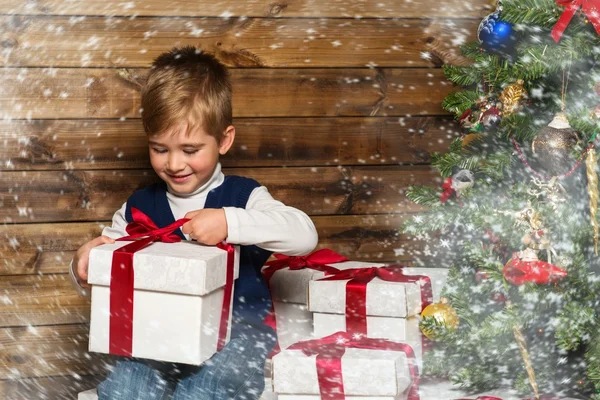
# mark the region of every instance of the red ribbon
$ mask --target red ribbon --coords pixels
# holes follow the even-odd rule
[[[566,28],[577,11],[581,8],[594,27],[597,33],[600,34],[600,0],[556,0],[556,3],[560,6],[566,7],[553,29],[551,35],[555,41],[558,43]]]
[[[316,355],[316,362],[320,394],[322,398],[330,400],[345,400],[341,359],[345,352],[346,348],[353,348],[398,351],[405,353],[412,381],[408,391],[407,400],[419,400],[418,378],[419,374],[413,349],[407,344],[380,339],[372,339],[364,337],[356,338],[346,332],[338,332],[320,339],[302,341],[290,346],[288,350],[300,350],[308,356]]]
[[[127,225],[126,230],[129,235],[116,240],[120,241],[135,241],[117,249],[113,253],[111,270],[110,291],[109,351],[110,354],[125,356],[132,356],[133,332],[134,271],[133,262],[134,253],[148,246],[152,243],[158,241],[169,243],[180,242],[181,238],[173,232],[187,222],[189,219],[181,219],[163,228],[158,228],[150,218],[138,209],[132,207],[132,222]],[[231,303],[231,293],[233,289],[234,259],[234,247],[226,244],[218,247],[228,251],[227,262],[227,267],[225,291],[218,340],[218,351],[225,343]]]
[[[311,269],[324,272],[327,276],[339,272],[337,268],[327,265],[328,264],[338,263],[348,261],[349,259],[329,249],[322,249],[305,256],[288,256],[278,253],[274,254],[275,260],[266,263],[266,267],[262,271],[266,284],[270,292],[270,280],[274,273],[282,269],[289,268],[289,270]],[[270,312],[265,319],[264,323],[277,331],[276,321],[274,307],[272,303]],[[277,343],[270,355],[270,357],[280,352],[279,342]]]
[[[367,335],[366,294],[367,284],[376,277],[386,281],[395,282],[416,283],[420,283],[421,303],[421,309],[423,309],[433,302],[433,292],[430,278],[425,275],[405,275],[402,270],[407,266],[397,265],[389,265],[391,266],[346,269],[338,272],[331,276],[320,279],[321,281],[344,280],[349,280],[346,285],[346,307],[345,311],[346,321],[346,331],[351,334]]]

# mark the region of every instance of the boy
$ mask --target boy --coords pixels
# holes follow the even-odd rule
[[[126,235],[125,227],[131,220],[131,207],[135,207],[147,214],[160,228],[183,217],[191,219],[176,234],[209,245],[215,245],[226,239],[228,243],[241,245],[240,272],[234,288],[233,317],[231,340],[223,349],[200,367],[178,365],[131,359],[119,361],[107,379],[98,386],[99,400],[110,399],[223,399],[259,399],[264,387],[264,363],[276,340],[273,330],[262,323],[270,307],[269,293],[259,271],[272,252],[301,255],[311,252],[317,244],[317,232],[307,214],[273,199],[266,188],[249,178],[222,175],[219,156],[226,154],[234,142],[235,129],[232,125],[231,86],[227,70],[215,58],[192,47],[183,47],[160,55],[154,62],[142,91],[142,121],[148,140],[151,165],[163,182],[136,191],[113,216],[112,226],[103,229],[103,235],[83,245],[77,252],[71,265],[71,276],[80,288],[86,288],[89,253],[92,248]]]

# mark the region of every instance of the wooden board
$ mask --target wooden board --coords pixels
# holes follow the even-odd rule
[[[235,121],[236,136],[234,145],[227,155],[221,159],[224,167],[309,166],[338,165],[389,165],[430,163],[430,153],[446,151],[451,141],[459,134],[457,124],[449,117],[409,117],[403,118],[357,117],[336,118],[260,118],[254,119],[240,118]],[[147,140],[140,119],[120,120],[9,120],[0,121],[0,163],[0,170],[47,170],[114,169],[149,168]]]
[[[449,115],[441,107],[441,102],[454,88],[445,78],[441,69],[423,69],[419,68],[401,69],[250,69],[231,70],[234,91],[233,108],[235,117],[262,117],[389,116],[424,115]],[[135,82],[142,80],[146,70],[105,69],[89,68],[33,68],[27,69],[5,68],[0,70],[0,80],[4,82],[0,99],[0,119],[26,119],[113,118],[139,118],[139,86]]]
[[[19,379],[0,380],[0,398],[7,400],[39,399],[58,400],[72,400],[76,399],[79,392],[91,389],[97,386],[104,378],[102,375],[88,375],[73,374],[64,376],[42,377]]]
[[[3,47],[11,50],[1,53],[0,60],[4,66],[105,67],[147,67],[160,54],[174,47],[195,46],[215,54],[225,64],[231,67],[363,67],[368,66],[391,67],[422,67],[439,66],[444,63],[465,64],[466,60],[458,56],[459,43],[474,40],[479,20],[374,19],[292,19],[238,18],[224,19],[187,17],[181,18],[122,18],[88,17],[74,23],[72,17],[20,16],[0,16],[0,26],[3,32]]]
[[[42,275],[58,273],[67,273],[69,264],[75,251],[84,243],[99,235],[108,220],[103,222],[35,224],[6,225],[0,228],[0,275]],[[319,248],[330,248],[353,259],[360,260],[382,260],[382,262],[411,262],[411,252],[423,244],[410,236],[399,234],[404,219],[411,214],[382,214],[380,215],[348,216],[319,216],[312,218],[319,234]],[[14,310],[13,305],[0,303],[0,307],[4,307],[4,311]],[[63,278],[55,278],[66,288]],[[26,287],[23,291],[23,295],[34,288]],[[12,287],[14,291],[21,290],[19,286]]]
[[[88,0],[75,1],[53,0],[34,0],[23,2],[11,0],[0,0],[0,13],[20,14],[73,15],[97,15],[106,16],[115,15],[138,16],[210,16],[226,18],[241,16],[282,17],[316,17],[385,18],[408,17],[412,18],[431,17],[447,17],[480,18],[490,12],[491,5],[496,3],[489,0],[477,0],[473,2],[467,2],[460,0],[451,0],[441,3],[435,0],[409,1],[390,0],[372,1],[325,0],[317,2],[310,0],[260,0],[244,2],[233,0],[199,3],[193,0],[179,0],[167,2],[156,0],[140,0],[133,2],[125,2],[118,0],[100,1]]]
[[[88,298],[81,297],[73,287],[68,274],[52,274],[48,275],[5,276],[0,283],[0,291],[4,297],[4,301],[0,305],[0,327],[13,327],[33,325],[51,325],[81,323],[89,321],[90,304]]]
[[[404,192],[408,186],[419,184],[434,185],[439,175],[429,166],[417,166],[413,167],[395,166],[367,167],[296,167],[284,168],[224,169],[225,175],[241,175],[253,178],[268,188],[273,197],[312,216],[320,215],[388,213],[409,212],[424,209],[405,199]],[[140,170],[100,171],[28,171],[0,173],[0,200],[4,204],[0,209],[0,219],[11,223],[110,220],[114,214],[134,191],[153,182],[159,181],[152,170]]]
[[[0,379],[23,378],[39,376],[103,374],[107,372],[107,368],[111,362],[111,357],[94,353],[87,353],[89,325],[85,324],[74,325],[0,328],[0,343],[4,353],[1,362],[5,364],[0,367]],[[30,398],[41,398],[36,396]]]

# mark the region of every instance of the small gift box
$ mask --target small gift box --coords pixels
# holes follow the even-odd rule
[[[274,313],[268,320],[276,328],[279,347],[284,348],[299,341],[311,338],[313,330],[313,322],[312,313],[307,310],[307,290],[309,281],[326,276],[338,271],[338,270],[327,265],[333,263],[337,263],[348,259],[328,249],[321,249],[307,256],[295,256],[289,257],[275,253],[276,260],[268,262],[262,270],[263,275],[270,291],[273,303]]]
[[[273,378],[274,392],[279,393],[279,399],[295,399],[314,398],[319,398],[336,400],[358,396],[366,396],[370,399],[375,398],[393,399],[397,398],[418,399],[418,373],[414,353],[409,345],[385,340],[354,337],[344,332],[338,332],[325,338],[303,341],[295,344],[273,357]]]
[[[92,286],[89,351],[96,352],[199,365],[223,347],[228,340],[231,327],[233,284],[238,275],[239,263],[239,248],[228,245],[218,247],[202,245],[196,242],[186,241],[174,242],[180,238],[168,234],[176,228],[158,230],[151,226],[146,234],[134,235],[123,239],[134,239],[141,236],[146,238],[136,241],[119,241],[94,248],[90,252],[88,281]],[[171,243],[153,242],[157,240]]]
[[[321,337],[340,331],[346,331],[352,334],[361,334],[371,338],[378,338],[407,343],[413,347],[420,365],[422,358],[422,337],[419,327],[419,315],[423,308],[432,303],[439,301],[441,292],[446,280],[448,270],[443,268],[420,268],[359,262],[346,262],[331,265],[341,271],[335,274],[309,282],[309,310],[314,313],[314,337]]]

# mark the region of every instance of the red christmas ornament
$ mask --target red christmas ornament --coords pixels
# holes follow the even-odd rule
[[[504,265],[503,276],[511,283],[518,286],[528,282],[539,284],[547,284],[556,282],[567,276],[567,272],[560,268],[552,264],[543,261],[537,260],[537,257],[533,258],[525,259],[520,258],[518,253],[514,253],[512,259]]]

